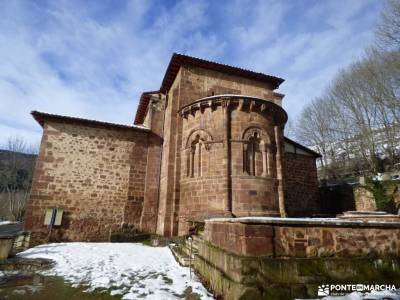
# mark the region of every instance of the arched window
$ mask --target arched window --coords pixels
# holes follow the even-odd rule
[[[267,134],[264,131],[257,127],[250,127],[244,132],[243,137],[244,141],[243,156],[243,171],[251,176],[263,176],[265,177],[271,175],[272,164],[272,160],[273,154],[271,148],[270,141]]]
[[[202,149],[204,146],[202,139],[201,140],[200,135],[196,135],[196,138],[192,141],[190,149],[190,165],[188,169],[189,171],[189,177],[200,177],[202,174]]]
[[[257,153],[260,152],[260,138],[258,133],[256,132],[255,132],[248,138],[247,145],[245,145],[245,169],[248,174],[254,176],[257,174],[256,169],[257,165],[256,160]]]
[[[209,145],[208,142],[212,140],[211,135],[207,131],[198,129],[191,133],[188,138],[186,145],[186,155],[187,159],[186,168],[186,173],[187,177],[201,177],[204,169],[205,151],[209,149]]]

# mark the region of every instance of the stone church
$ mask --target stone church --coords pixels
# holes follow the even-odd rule
[[[31,238],[37,243],[44,240],[48,234],[49,229],[45,222],[46,211],[54,208],[64,210],[59,225],[52,228],[60,241],[107,241],[111,233],[125,224],[132,225],[142,231],[165,236],[186,235],[192,223],[215,217],[266,216],[285,217],[309,216],[318,212],[317,174],[315,161],[319,154],[285,137],[283,132],[288,115],[282,107],[283,95],[275,91],[284,80],[280,78],[235,67],[180,54],[173,54],[160,87],[158,91],[146,92],[141,95],[133,125],[124,125],[32,111],[33,118],[43,127],[43,135],[26,213],[25,229],[31,231]]]

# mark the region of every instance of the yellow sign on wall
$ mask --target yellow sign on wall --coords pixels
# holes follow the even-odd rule
[[[62,222],[63,210],[64,209],[49,208],[51,209],[46,209],[45,216],[44,225],[47,225],[60,226]]]

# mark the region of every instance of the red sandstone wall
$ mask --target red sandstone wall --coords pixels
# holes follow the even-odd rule
[[[157,234],[167,236],[176,235],[178,230],[176,214],[179,209],[179,201],[178,197],[179,189],[179,183],[177,182],[177,169],[180,168],[179,161],[177,154],[177,148],[180,144],[181,138],[180,132],[181,128],[181,120],[178,120],[179,96],[180,96],[181,70],[177,76],[167,96],[164,121],[164,130],[162,151],[162,155],[160,179],[160,187],[158,211]]]
[[[138,225],[144,198],[144,175],[146,166],[147,144],[147,131],[129,129],[125,130],[83,126],[72,124],[53,122],[45,122],[43,136],[34,176],[32,190],[27,209],[25,225],[26,230],[32,231],[33,244],[43,241],[47,234],[47,227],[43,225],[46,208],[64,208],[64,216],[62,225],[59,229],[55,228],[53,234],[54,239],[78,241],[89,240],[95,241],[108,239],[110,231],[126,222]]]
[[[202,220],[208,217],[226,215],[244,216],[251,215],[274,216],[279,215],[277,168],[282,164],[277,155],[277,146],[275,132],[275,121],[272,117],[272,112],[268,110],[261,111],[261,104],[255,104],[249,99],[242,100],[241,106],[238,101],[229,105],[225,100],[217,99],[213,105],[187,111],[182,115],[183,121],[181,153],[182,160],[180,184],[180,206],[181,212],[179,216],[180,233],[187,232],[187,221],[192,220]],[[246,149],[249,145],[249,138],[254,134],[258,134],[256,151],[252,152],[252,171],[247,170],[248,163],[245,158]]]
[[[284,152],[284,176],[285,198],[285,204],[287,213],[289,217],[311,216],[311,215],[319,212],[318,186],[317,175],[317,171],[314,157],[294,153]]]
[[[183,234],[188,231],[188,220],[200,220],[211,215],[223,215],[226,210],[227,189],[226,162],[224,164],[225,148],[223,144],[224,140],[224,116],[222,107],[217,107],[213,110],[207,107],[202,113],[198,112],[193,115],[189,114],[187,118],[183,118],[183,128],[182,143],[180,148],[182,160],[181,167],[180,192],[180,198],[179,231]],[[195,141],[198,136],[202,142],[200,150],[195,150],[194,162],[191,162],[191,152],[194,145],[199,146]]]
[[[204,208],[206,209],[202,214],[211,214],[221,209],[219,202],[226,203],[224,198],[228,191],[228,187],[222,185],[217,187],[214,179],[202,180],[199,186],[190,188],[189,180],[185,180],[184,160],[182,146],[185,138],[189,135],[188,131],[198,129],[211,128],[210,117],[206,118],[208,113],[198,123],[184,124],[184,120],[177,114],[180,108],[201,98],[213,95],[224,94],[242,94],[270,99],[280,105],[282,97],[274,94],[268,84],[262,84],[256,81],[194,67],[182,66],[168,93],[165,113],[164,136],[160,182],[160,195],[157,233],[163,235],[170,235],[183,234],[187,232],[187,225],[188,207],[199,212]],[[210,154],[210,161],[214,160],[212,168],[224,170],[224,160],[220,160],[221,154]],[[213,135],[218,136],[221,125],[213,129]],[[221,145],[216,144],[213,151],[217,151]],[[222,121],[217,117],[218,122]],[[207,202],[210,206],[205,205]]]
[[[274,103],[281,105],[282,97],[275,95],[272,90],[270,85],[253,80],[236,76],[196,67],[187,66],[182,68],[182,75],[184,79],[183,83],[190,93],[190,96],[182,99],[181,106],[187,105],[194,100],[213,95],[228,94],[240,94],[257,97],[274,101]]]
[[[277,215],[279,211],[277,183],[277,166],[281,162],[277,162],[275,137],[274,132],[274,122],[270,112],[261,112],[256,110],[252,111],[248,106],[242,110],[237,108],[232,110],[231,115],[231,152],[232,196],[232,211],[235,216],[260,215]],[[255,153],[255,175],[250,175],[243,169],[246,164],[244,157],[245,136],[248,131],[254,129],[265,134],[260,137],[272,151],[268,162],[270,174],[263,174],[262,151],[261,144]]]
[[[285,225],[257,224],[250,224],[222,222],[207,222],[205,228],[205,233],[204,238],[213,245],[238,255],[251,256],[294,257],[345,257],[358,256],[363,257],[368,256],[379,257],[400,256],[400,228],[384,228],[377,225],[374,227],[359,227],[356,225],[345,227],[326,226],[314,225],[295,227]]]
[[[161,168],[162,146],[162,141],[164,121],[164,106],[165,104],[164,99],[160,99],[157,103],[150,102],[149,107],[151,111],[151,118],[149,124],[151,131],[148,136],[148,149],[147,156],[146,177],[145,184],[144,201],[142,213],[140,221],[140,229],[146,232],[155,233],[157,228],[157,222],[159,202],[160,172]]]

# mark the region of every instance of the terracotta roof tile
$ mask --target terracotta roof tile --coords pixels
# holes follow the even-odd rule
[[[181,65],[187,65],[199,67],[238,76],[247,78],[271,84],[273,89],[277,89],[284,79],[277,77],[241,68],[219,63],[186,55],[175,53],[173,53],[165,74],[159,91],[155,92],[147,92],[142,94],[140,100],[134,122],[134,124],[142,124],[144,120],[147,111],[147,107],[150,99],[149,94],[158,92],[167,93],[173,83]]]
[[[284,79],[262,73],[256,72],[250,70],[228,65],[207,60],[191,56],[181,54],[177,53],[173,53],[172,57],[169,64],[160,88],[160,91],[164,93],[168,91],[172,84],[178,72],[181,65],[189,65],[203,68],[230,74],[272,84],[272,89],[277,89]]]

